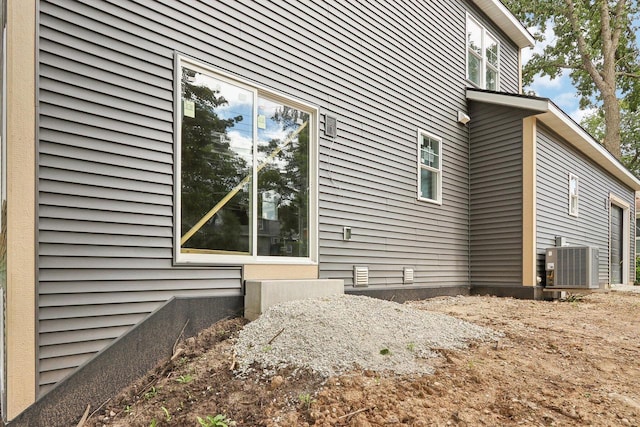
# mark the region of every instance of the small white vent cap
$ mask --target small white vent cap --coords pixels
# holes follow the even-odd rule
[[[354,287],[367,287],[369,284],[369,272],[368,267],[364,266],[354,266]]]

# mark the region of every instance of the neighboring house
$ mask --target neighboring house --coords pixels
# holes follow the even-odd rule
[[[153,340],[174,342],[184,325],[175,316],[188,316],[189,334],[211,321],[242,310],[245,281],[275,279],[344,280],[345,291],[399,300],[474,292],[540,297],[537,277],[544,278],[544,252],[560,235],[572,244],[599,247],[601,284],[633,282],[634,231],[629,220],[635,217],[634,194],[640,182],[549,100],[520,96],[520,50],[533,44],[532,37],[498,0],[443,0],[424,2],[374,2],[312,1],[298,2],[134,0],[129,1],[3,0],[6,24],[3,57],[2,198],[6,203],[6,280],[4,284],[2,416],[18,425],[37,419],[47,401],[65,402],[48,408],[45,420],[73,419],[89,403],[95,404],[163,354],[152,351]]]

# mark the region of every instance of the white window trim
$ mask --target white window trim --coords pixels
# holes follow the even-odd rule
[[[421,201],[439,205],[442,205],[442,179],[443,157],[443,142],[442,138],[424,130],[418,128],[417,135],[417,199]],[[421,160],[421,154],[422,136],[425,136],[431,139],[438,141],[440,146],[439,163],[439,167],[438,169],[424,165]],[[421,173],[422,168],[437,173],[437,199],[430,199],[422,197],[421,184],[422,184]]]
[[[486,89],[486,71],[488,67],[496,71],[497,75],[496,87],[495,91],[500,91],[500,85],[501,81],[500,77],[501,73],[501,45],[500,40],[489,31],[474,16],[468,12],[466,13],[465,28],[465,74],[467,82],[473,86],[482,89]],[[481,30],[482,55],[479,55],[475,52],[470,51],[467,38],[468,31],[467,24],[469,20],[472,20]],[[498,47],[498,66],[496,67],[488,63],[485,52],[485,40],[487,35],[496,40]],[[472,54],[481,60],[480,83],[473,82],[468,75],[469,68],[469,54]]]
[[[579,177],[573,173],[569,173],[568,178],[568,213],[570,216],[577,217],[579,216],[579,210],[580,188]],[[574,179],[576,183],[576,193],[574,196],[571,192],[571,183]],[[576,206],[575,213],[572,209],[572,198],[575,197],[576,201]]]
[[[174,68],[174,224],[174,263],[186,265],[190,264],[229,265],[256,264],[272,264],[317,265],[318,261],[318,159],[318,144],[319,112],[316,106],[295,99],[272,91],[264,87],[224,72],[195,59],[176,54]],[[309,126],[309,257],[282,257],[274,256],[206,254],[182,253],[180,244],[181,192],[181,142],[182,116],[180,111],[181,101],[181,70],[184,65],[191,69],[211,75],[239,86],[244,87],[253,92],[254,96],[254,109],[258,106],[257,97],[259,96],[283,102],[290,106],[304,110],[310,115]],[[253,240],[252,245],[253,251],[257,250],[257,221],[253,220]],[[253,180],[252,196],[253,200],[257,200],[257,180]],[[257,204],[253,203],[254,216],[252,217],[257,218]],[[256,156],[254,154],[254,169]],[[258,127],[256,122],[253,127]]]

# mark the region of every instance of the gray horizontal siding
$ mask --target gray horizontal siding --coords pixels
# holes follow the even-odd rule
[[[173,236],[173,50],[140,38],[135,27],[81,2],[41,2],[39,41],[39,207],[39,382],[41,394],[173,296],[215,296],[238,295],[241,291],[241,267],[216,268],[176,268],[172,266]]]
[[[635,217],[635,196],[633,191],[608,174],[599,166],[579,153],[546,128],[539,126],[537,145],[537,234],[538,274],[544,279],[545,275],[544,264],[545,249],[555,246],[555,236],[564,236],[570,245],[587,245],[599,247],[599,283],[609,283],[609,195],[613,194],[630,204],[632,222]],[[579,177],[579,216],[575,217],[568,215],[568,176],[570,172]],[[631,226],[629,241],[631,245],[630,254],[634,253],[635,228]],[[630,277],[634,277],[635,262],[630,262]]]
[[[241,291],[239,266],[224,268],[177,268],[172,265],[173,231],[173,57],[176,50],[239,77],[320,107],[320,112],[338,117],[338,138],[334,141],[321,137],[319,151],[320,276],[345,279],[350,286],[353,264],[370,264],[372,285],[399,286],[403,266],[414,266],[417,285],[468,285],[468,154],[466,129],[455,122],[457,110],[465,110],[465,4],[462,0],[346,3],[334,1],[282,2],[201,2],[166,0],[104,1],[42,0],[40,6],[39,49],[39,291],[41,392],[49,387],[172,295],[236,295]],[[443,207],[417,201],[416,131],[419,127],[444,138]],[[517,51],[500,33],[493,31],[502,41],[503,90],[517,90]],[[354,240],[342,242],[342,226],[353,226]]]
[[[370,286],[401,286],[403,267],[414,267],[417,285],[448,285],[467,284],[468,159],[465,130],[454,123],[455,108],[465,109],[461,90],[464,86],[464,9],[444,4],[424,4],[419,2],[385,3],[370,2],[360,5],[354,12],[330,2],[329,15],[322,18],[330,22],[331,28],[317,32],[336,57],[347,59],[343,67],[357,67],[356,85],[369,81],[359,96],[368,96],[367,102],[349,106],[350,93],[341,91],[326,108],[327,113],[337,116],[339,138],[335,141],[321,139],[320,202],[320,273],[322,277],[344,279],[347,286],[352,285],[353,265],[368,265]],[[442,137],[445,152],[443,206],[436,206],[417,201],[416,132],[420,127]],[[317,13],[301,13],[298,17],[312,22],[311,28],[318,25]],[[352,241],[342,242],[343,226],[352,227]],[[443,38],[458,46],[458,54],[452,54]],[[394,135],[388,135],[389,129],[399,129]],[[372,129],[370,118],[379,123]],[[375,117],[381,112],[386,112],[385,117]],[[317,12],[319,2],[311,5]]]
[[[471,219],[470,229],[471,249],[471,285],[507,285],[518,286],[522,285],[522,163],[523,150],[522,141],[523,118],[531,113],[527,111],[504,107],[473,102],[470,107],[471,123]]]

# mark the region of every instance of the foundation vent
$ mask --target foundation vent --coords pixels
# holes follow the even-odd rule
[[[368,267],[364,266],[354,266],[354,287],[367,287],[369,284],[369,274]]]
[[[414,283],[414,269],[412,268],[404,268],[403,275],[403,283],[406,284],[410,284]]]

